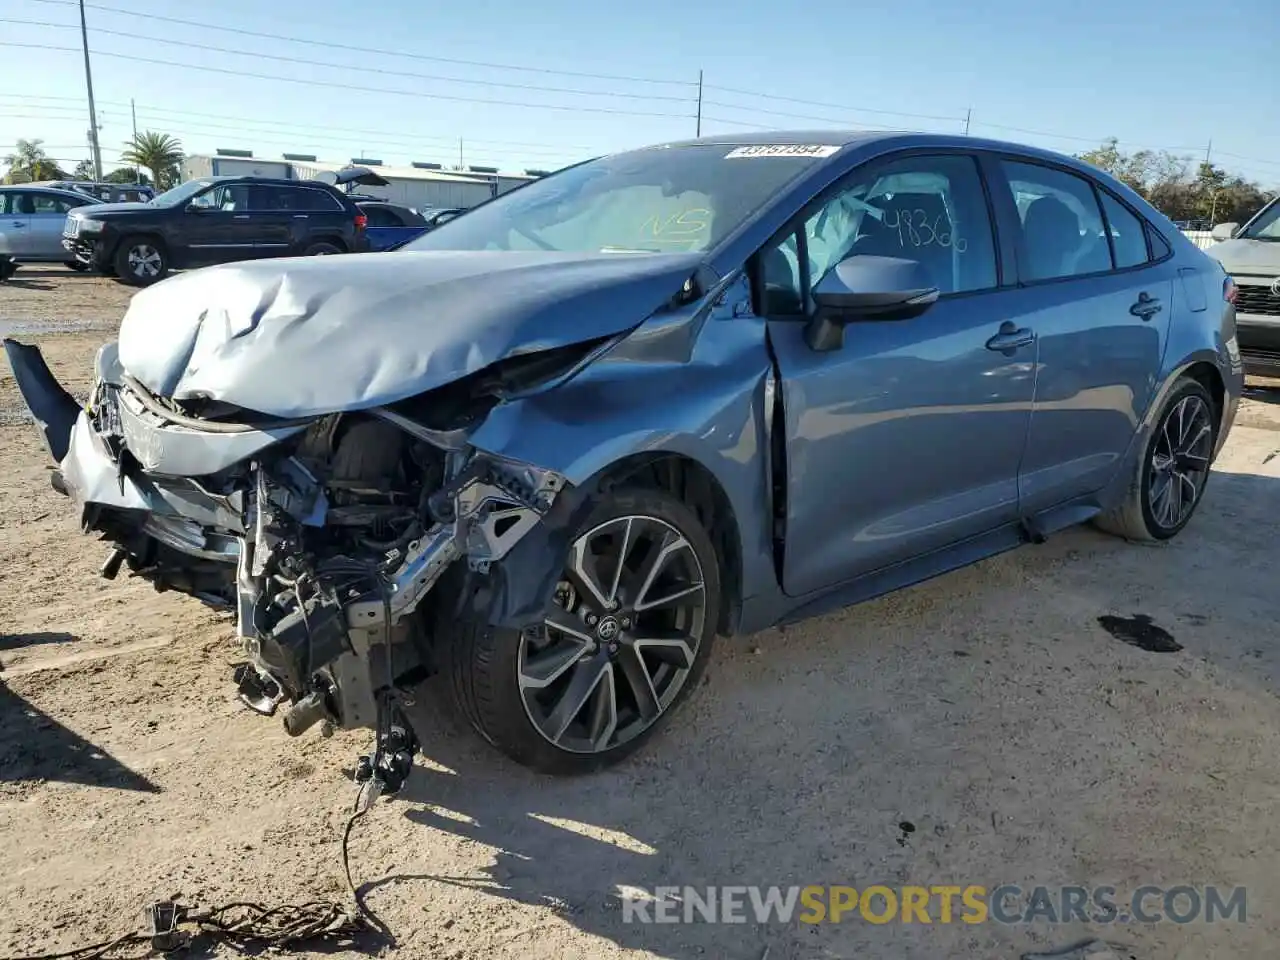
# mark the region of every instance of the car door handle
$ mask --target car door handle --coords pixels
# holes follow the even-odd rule
[[[234,215],[233,218],[235,220],[246,220],[250,219],[250,214],[240,214],[238,215]]]
[[[303,214],[293,215],[293,219],[309,219],[309,215]]]
[[[25,221],[12,221],[12,226],[19,229],[26,228],[27,224]]]
[[[1139,317],[1144,321],[1148,321],[1163,309],[1161,303],[1157,298],[1151,297],[1147,292],[1141,292],[1138,301],[1130,306],[1129,311],[1132,315]]]
[[[987,349],[994,351],[1010,354],[1018,348],[1031,345],[1035,339],[1034,331],[1028,328],[1019,328],[1013,322],[1005,321],[1001,326],[999,332],[986,342]]]

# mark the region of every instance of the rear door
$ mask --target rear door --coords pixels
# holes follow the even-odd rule
[[[252,187],[250,192],[255,256],[262,257],[283,256],[289,254],[295,218],[306,219],[306,213],[301,209],[302,191],[279,184],[259,184]]]
[[[1152,256],[1147,225],[1131,208],[1090,178],[1064,168],[1008,157],[992,163],[1002,175],[994,176],[1009,234],[1017,241],[1020,289],[1014,294],[1040,344],[1034,408],[1020,480],[1021,510],[1027,516],[1102,489],[1111,479],[1155,393],[1174,303],[1176,269],[1166,244]]]
[[[1017,519],[1017,476],[1030,418],[1035,362],[1035,340],[993,339],[1026,326],[1008,292],[1002,290],[992,220],[976,157],[961,153],[936,153],[877,162],[854,171],[801,214],[798,225],[760,252],[757,268],[759,293],[783,387],[787,479],[784,588],[792,596],[808,594],[995,529]],[[812,313],[812,285],[846,256],[861,255],[915,259],[928,270],[941,296],[925,314],[909,320],[861,321],[847,325],[842,348],[819,353],[806,344],[805,328]]]

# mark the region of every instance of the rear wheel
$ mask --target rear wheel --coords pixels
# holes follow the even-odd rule
[[[339,247],[332,243],[326,242],[316,242],[307,247],[304,251],[303,256],[314,256],[335,255],[343,252]]]
[[[478,732],[509,756],[528,767],[554,774],[594,770],[624,759],[655,733],[696,687],[710,657],[720,600],[719,568],[714,546],[692,510],[662,490],[617,490],[605,497],[574,538],[553,600],[541,625],[520,632],[441,621],[437,628],[455,700]]]
[[[114,268],[117,276],[123,281],[132,285],[145,286],[162,279],[168,273],[168,260],[162,245],[155,239],[143,237],[130,237],[121,241],[114,259]]]
[[[1218,420],[1213,399],[1204,386],[1192,378],[1182,378],[1171,392],[1140,457],[1124,503],[1114,510],[1099,517],[1095,523],[1104,530],[1135,541],[1163,541],[1174,537],[1187,525],[1199,504],[1208,480],[1213,453],[1216,445]]]

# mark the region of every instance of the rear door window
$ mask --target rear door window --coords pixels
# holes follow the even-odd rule
[[[258,212],[290,212],[301,208],[297,204],[297,192],[288,188],[274,185],[259,185],[254,187],[253,194],[253,209]]]
[[[1014,199],[1022,228],[1023,256],[1020,266],[1021,280],[1039,281],[1079,276],[1111,270],[1112,261],[1101,212],[1093,187],[1087,179],[1061,170],[1036,164],[1005,160],[1001,165]]]
[[[397,227],[402,226],[397,216],[386,208],[375,206],[366,206],[361,208],[366,217],[370,227]]]

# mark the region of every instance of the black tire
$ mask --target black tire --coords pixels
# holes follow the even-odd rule
[[[68,268],[76,272],[83,272],[88,269],[87,265],[78,261],[73,260],[71,261],[65,261],[64,265]]]
[[[1173,386],[1138,459],[1123,502],[1112,510],[1096,518],[1095,523],[1099,528],[1132,541],[1143,542],[1158,542],[1172,539],[1187,525],[1201,501],[1210,473],[1209,466],[1217,441],[1219,413],[1212,397],[1202,383],[1184,376]],[[1174,463],[1164,468],[1166,446],[1180,432],[1179,417],[1186,421],[1188,409],[1204,412],[1207,431],[1201,436],[1201,425],[1190,428],[1188,439],[1197,438],[1195,446],[1196,462],[1204,455],[1203,471],[1188,468],[1180,472]],[[1179,497],[1176,513],[1171,514],[1169,496],[1159,482],[1167,474]],[[1194,494],[1186,505],[1182,499],[1190,496],[1194,488]]]
[[[701,681],[712,651],[720,602],[719,566],[714,545],[690,508],[667,492],[649,489],[621,489],[607,493],[575,536],[575,540],[616,522],[624,525],[628,517],[671,528],[687,543],[677,551],[690,551],[701,576],[702,619],[691,665],[686,669],[672,665],[658,665],[639,654],[655,705],[665,696],[671,697],[654,719],[643,721],[635,697],[628,708],[628,692],[636,689],[626,676],[635,659],[608,674],[615,724],[619,738],[626,732],[621,723],[631,713],[630,724],[649,723],[623,741],[592,752],[568,750],[552,742],[534,722],[521,681],[527,640],[521,631],[494,628],[458,621],[441,609],[435,628],[441,663],[456,708],[483,737],[516,762],[541,772],[555,774],[582,774],[615,764],[639,749],[666,724]],[[593,653],[562,673],[567,688],[576,669],[589,667],[599,658],[627,657],[628,633],[618,632],[618,641]],[[600,692],[596,687],[573,716],[583,716]],[[679,686],[657,693],[666,670],[666,683],[680,676]],[[598,631],[603,634],[605,617],[600,620]],[[643,634],[637,613],[637,632]],[[646,587],[658,581],[645,579]]]
[[[169,268],[167,252],[161,242],[152,237],[142,236],[133,236],[122,239],[117,248],[113,261],[113,269],[120,280],[128,284],[138,286],[147,286],[164,278],[167,274]]]
[[[341,248],[330,242],[324,241],[320,241],[311,244],[304,250],[303,255],[308,256],[336,255],[344,252]]]

